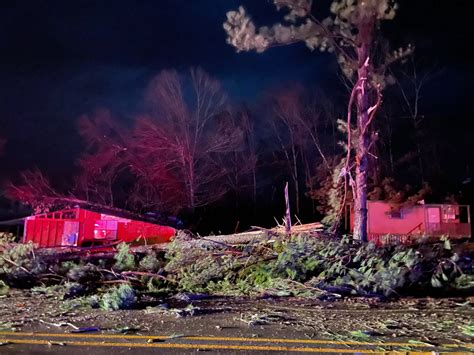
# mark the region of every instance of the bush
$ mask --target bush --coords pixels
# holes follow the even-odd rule
[[[105,310],[110,310],[129,309],[133,307],[136,303],[137,299],[134,291],[132,287],[128,284],[122,284],[119,286],[114,287],[103,295],[99,303],[100,307]]]
[[[34,245],[31,241],[25,244],[19,243],[8,243],[4,241],[1,241],[0,248],[0,274],[8,274],[13,270],[19,268],[28,268],[32,265]]]
[[[130,249],[128,244],[122,242],[122,243],[118,244],[117,248],[117,252],[114,257],[115,261],[116,261],[114,267],[117,271],[126,271],[133,270],[135,266],[135,258],[133,254],[131,254]]]
[[[10,287],[31,287],[39,284],[48,286],[65,281],[60,277],[67,275],[67,281],[72,282],[65,293],[66,298],[88,295],[96,291],[103,280],[132,280],[144,291],[155,297],[181,291],[227,295],[255,295],[263,293],[272,295],[317,296],[323,292],[350,295],[395,297],[402,295],[426,294],[460,290],[466,294],[474,289],[474,262],[468,248],[461,248],[454,243],[425,244],[411,247],[390,245],[385,247],[356,243],[345,237],[341,239],[303,234],[288,238],[274,234],[270,241],[258,241],[230,248],[222,245],[192,247],[178,237],[169,246],[164,261],[155,251],[150,250],[139,260],[131,253],[127,244],[120,244],[113,258],[78,265],[71,262],[50,261],[46,263],[41,257],[34,257],[32,244],[18,244],[3,241],[0,253],[0,280]],[[95,303],[106,309],[127,308],[136,301],[135,293],[129,285],[122,285],[111,290]],[[138,272],[126,274],[107,270],[113,264],[116,271],[132,270]]]
[[[15,242],[15,237],[13,233],[0,232],[0,250],[2,246],[3,245],[13,243]]]
[[[68,271],[67,276],[69,280],[82,284],[88,284],[93,283],[99,281],[103,277],[95,265],[89,263],[87,264],[83,264],[75,265],[69,264],[66,266],[72,266],[72,268]]]
[[[153,250],[149,250],[144,257],[140,260],[139,264],[139,268],[144,271],[151,272],[156,272],[162,268],[163,264],[162,260],[160,260],[158,256]]]
[[[3,281],[0,280],[0,296],[4,296],[8,294],[10,289],[8,285]]]

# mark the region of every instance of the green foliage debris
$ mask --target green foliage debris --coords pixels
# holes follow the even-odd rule
[[[8,294],[10,289],[10,288],[5,282],[0,280],[0,296],[4,296]]]
[[[107,310],[111,310],[128,309],[132,308],[135,304],[137,300],[135,293],[132,287],[128,284],[122,284],[122,285],[111,288],[108,292],[104,294],[100,300],[99,304],[101,309]]]
[[[140,260],[139,264],[139,268],[144,271],[151,272],[156,272],[164,265],[158,256],[153,250],[149,250],[144,257]]]
[[[462,332],[462,334],[466,335],[470,337],[474,337],[474,323],[471,323],[471,324],[463,326],[460,327]]]
[[[114,257],[115,261],[114,269],[118,270],[119,271],[124,271],[133,270],[135,266],[135,259],[134,255],[130,252],[130,248],[128,244],[126,243],[120,243],[117,247],[117,252]]]
[[[41,255],[35,255],[33,245],[4,242],[0,254],[0,293],[4,294],[20,280],[34,280],[27,284],[35,293],[64,300],[73,306],[89,305],[109,310],[129,308],[144,297],[158,298],[181,292],[216,295],[256,295],[314,297],[330,300],[353,296],[374,297],[381,299],[411,295],[434,295],[454,292],[471,293],[474,289],[474,259],[467,248],[462,247],[451,241],[448,249],[444,240],[436,244],[427,244],[410,247],[392,245],[377,247],[371,243],[360,244],[347,237],[337,238],[325,235],[303,234],[293,235],[290,239],[282,235],[271,234],[268,239],[232,246],[221,244],[191,247],[186,236],[179,236],[168,246],[165,256],[152,248],[133,254],[127,244],[118,245],[116,254],[106,259],[91,259],[78,262],[41,259]],[[74,305],[72,299],[78,300]]]

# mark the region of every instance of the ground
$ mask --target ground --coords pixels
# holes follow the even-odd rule
[[[355,298],[330,302],[309,299],[289,298],[253,298],[217,297],[200,299],[194,295],[181,294],[158,305],[150,305],[141,309],[113,311],[76,307],[51,295],[40,294],[27,290],[12,290],[8,297],[0,298],[0,354],[27,353],[62,353],[64,346],[68,346],[68,352],[79,353],[86,349],[93,349],[93,353],[109,353],[113,346],[114,352],[121,353],[131,349],[142,352],[161,350],[166,353],[180,353],[206,350],[218,352],[252,351],[273,352],[277,351],[292,352],[380,352],[396,350],[405,351],[452,351],[463,352],[474,351],[474,344],[468,330],[474,316],[474,298],[410,298],[389,302]]]

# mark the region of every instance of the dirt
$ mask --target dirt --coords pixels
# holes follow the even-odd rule
[[[42,331],[49,330],[70,332],[79,327],[95,327],[106,332],[198,336],[209,335],[244,337],[283,337],[343,340],[421,341],[437,344],[449,342],[462,344],[472,342],[472,338],[462,332],[474,319],[474,298],[412,298],[389,302],[382,302],[371,299],[349,299],[332,302],[294,298],[252,298],[218,297],[193,300],[194,295],[182,295],[178,298],[164,299],[161,304],[133,310],[107,311],[74,305],[70,302],[63,301],[52,295],[38,294],[28,290],[12,290],[7,297],[0,298],[0,331]]]

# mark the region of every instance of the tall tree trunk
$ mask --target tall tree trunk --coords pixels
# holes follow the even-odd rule
[[[358,71],[359,85],[360,85],[357,96],[357,123],[359,135],[356,151],[356,184],[354,200],[355,201],[354,218],[354,238],[365,242],[368,240],[367,229],[367,191],[368,169],[368,153],[370,141],[370,130],[366,128],[369,121],[369,90],[368,79],[369,69],[368,65],[369,51],[369,43],[362,43],[358,49],[359,66]]]
[[[291,235],[291,219],[290,206],[289,199],[288,186],[288,182],[286,182],[285,189],[284,188],[285,202],[285,233],[287,237],[290,237]]]

